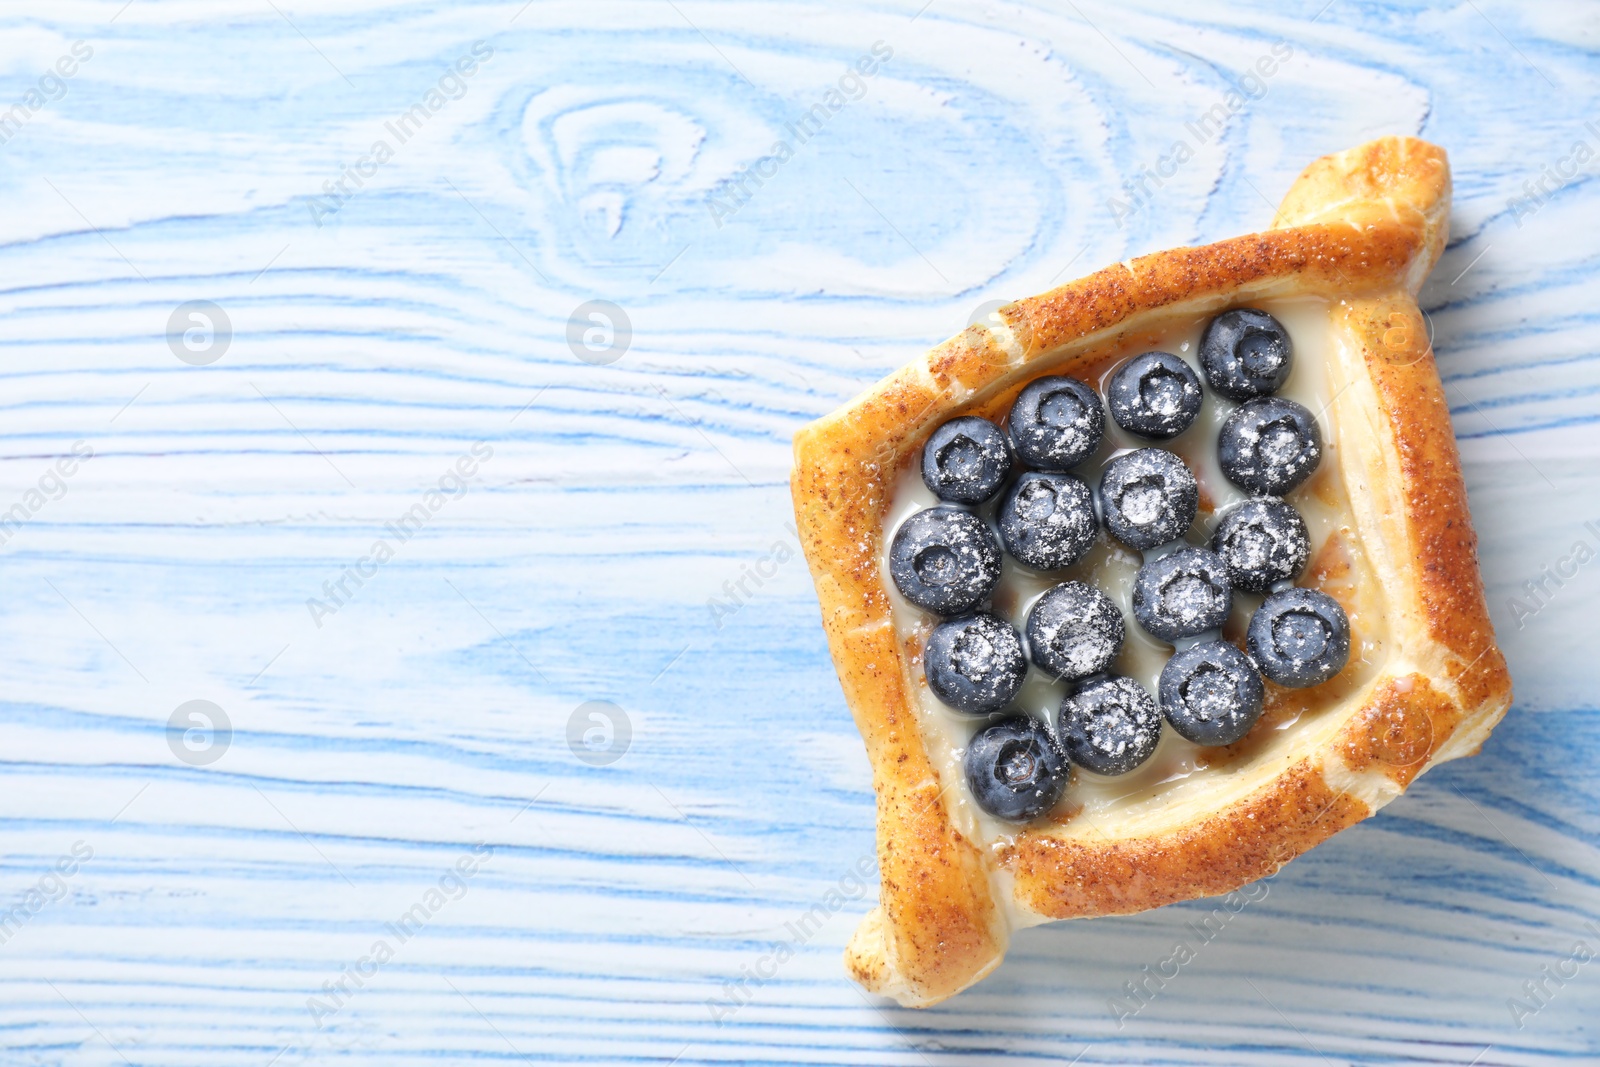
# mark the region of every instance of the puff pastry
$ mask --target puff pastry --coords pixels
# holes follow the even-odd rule
[[[848,972],[864,987],[908,1006],[930,1006],[976,983],[998,965],[1016,928],[1056,919],[1124,914],[1232,890],[1261,877],[1387,804],[1432,764],[1475,753],[1510,704],[1510,680],[1489,621],[1449,412],[1415,295],[1447,240],[1450,176],[1444,150],[1417,139],[1390,137],[1317,160],[1293,184],[1268,230],[1202,247],[1174,249],[1125,262],[1001,309],[990,324],[973,325],[796,435],[792,491],[801,542],[814,578],[831,655],[873,767],[881,892],[845,952]],[[1245,746],[1219,774],[1190,784],[1181,799],[1147,801],[1135,811],[1106,807],[1095,819],[1064,817],[994,835],[961,816],[963,790],[921,709],[917,641],[898,625],[883,565],[884,537],[899,485],[933,429],[954,415],[1002,413],[1024,384],[1047,373],[1084,376],[1153,330],[1234,307],[1302,298],[1323,299],[1329,316],[1330,454],[1346,496],[1344,550],[1360,567],[1325,551],[1301,583],[1320,586],[1382,623],[1360,682],[1271,719],[1271,747]]]

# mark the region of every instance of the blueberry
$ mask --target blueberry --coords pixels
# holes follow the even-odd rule
[[[1290,588],[1268,596],[1252,617],[1247,632],[1247,645],[1262,674],[1268,679],[1282,686],[1294,688],[1313,686],[1332,678],[1342,670],[1349,658],[1350,638],[1348,618],[1337,602],[1325,593],[1307,588]]]
[[[1304,569],[1310,556],[1310,536],[1305,522],[1293,506],[1275,498],[1255,498],[1226,511],[1212,539],[1213,550],[1222,558],[1234,587],[1245,592],[1266,593],[1275,583],[1295,580]]]
[[[971,610],[992,593],[1001,575],[1001,549],[993,532],[980,518],[956,507],[940,506],[916,512],[902,524],[892,540],[889,565],[892,579],[903,596],[917,606],[941,615],[955,615]]]
[[[1107,391],[1107,403],[1112,419],[1124,430],[1146,438],[1169,439],[1188,429],[1200,411],[1202,400],[1201,384],[1193,369],[1176,355],[1152,350],[1134,357],[1122,365],[1111,377]]]
[[[979,613],[943,622],[934,628],[927,641],[923,655],[925,675],[930,688],[943,703],[960,711],[976,714],[987,714],[1001,709],[1013,699],[1023,683],[1027,667],[1018,633],[1009,623],[991,614]]]
[[[933,432],[923,450],[921,471],[924,483],[941,500],[954,503],[976,505],[987,501],[997,493],[1009,472],[1011,460],[1006,440],[999,428],[985,419],[968,416],[947,421]]]
[[[1104,435],[1105,415],[1098,396],[1083,382],[1067,376],[1051,376],[1034,380],[1021,391],[1009,414],[1008,429],[1018,456],[1031,469],[1063,472],[1089,458],[1098,449]]]
[[[1031,658],[1038,667],[1057,678],[1073,681],[1107,670],[1120,652],[1125,634],[1123,618],[1118,608],[1104,593],[1082,582],[1068,581],[1055,586],[1040,597],[1030,609],[1025,626]]]
[[[1294,346],[1285,328],[1270,315],[1258,310],[1242,308],[1227,311],[1213,319],[1206,327],[1200,345],[1201,362],[1208,384],[1222,396],[1238,401],[1273,393],[1284,384],[1292,367]]]
[[[1182,460],[1172,453],[1158,448],[1144,448],[1117,457],[1105,466],[1100,485],[1104,520],[1109,530],[1129,547],[1140,550],[1152,548],[1183,536],[1194,520],[1198,506],[1198,488],[1194,477]]]
[[[1256,494],[1280,496],[1299,486],[1317,469],[1322,457],[1322,440],[1319,426],[1309,410],[1294,401],[1278,397],[1265,397],[1245,402],[1225,420],[1218,439],[1219,460],[1224,474],[1238,486]]]
[[[1250,659],[1232,645],[1220,640],[1193,645],[1171,657],[1160,675],[1158,690],[1161,708],[1166,719],[1181,736],[1201,746],[1230,745],[1244,737],[1261,717],[1265,686]]]
[[[992,724],[979,731],[968,745],[964,758],[964,769],[972,797],[978,806],[993,817],[1014,822],[1028,822],[1050,810],[1059,800],[1069,780],[1070,767],[1041,721],[1019,714]]]
[[[1001,540],[1008,552],[1023,565],[1041,571],[1059,570],[1075,563],[1085,555],[1094,544],[1098,531],[1091,490],[1083,481],[1069,474],[1025,472],[1003,499],[997,515]]]
[[[1232,588],[1225,565],[1218,555],[1204,548],[1187,547],[1142,564],[1136,577],[1132,597],[1132,607],[1135,618],[1152,636],[1168,642],[1221,628],[1232,607]]]
[[[1104,775],[1121,775],[1133,770],[1152,756],[1160,739],[1161,715],[1151,695],[1136,681],[1120,675],[1108,675],[1088,682],[1063,701],[1060,709],[1057,732],[1069,760],[1087,770]]]

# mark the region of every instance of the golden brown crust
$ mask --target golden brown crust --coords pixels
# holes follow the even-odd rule
[[[1340,756],[1348,769],[1362,773],[1376,766],[1402,789],[1419,774],[1460,722],[1462,710],[1421,675],[1413,674],[1385,681],[1362,710],[1347,721],[1339,736]]]
[[[1303,760],[1274,779],[1272,787],[1218,813],[1159,836],[1109,839],[1100,836],[1063,839],[1047,834],[1025,834],[1000,854],[1001,865],[1016,874],[1018,899],[1032,910],[1053,919],[1131,913],[1173,902],[1224,893],[1273,872],[1329,835],[1366,817],[1371,811],[1362,801],[1329,787],[1318,770]]]
[[[1119,264],[1040,296],[1024,299],[1000,310],[1009,325],[1023,319],[1031,337],[1025,356],[1032,358],[1112,327],[1125,326],[1139,313],[1202,301],[1199,307],[1217,306],[1229,299],[1256,299],[1292,293],[1332,295],[1373,288],[1393,279],[1405,269],[1426,236],[1419,220],[1375,225],[1365,232],[1343,225],[1319,223],[1296,229],[1268,231],[1197,248],[1174,249]]]
[[[1394,221],[1421,233],[1420,246],[1402,280],[1404,288],[1414,294],[1441,254],[1447,238],[1451,183],[1447,159],[1443,150],[1419,139],[1391,137],[1374,140],[1345,152],[1324,157],[1309,165],[1286,195],[1273,221],[1274,228],[1307,226],[1322,221],[1362,229]]]
[[[850,944],[847,966],[862,985],[912,1006],[934,1003],[978,980],[998,963],[1009,938],[1009,909],[1051,918],[1129,912],[1229,890],[1261,876],[1383,805],[1432,763],[1474,752],[1509,704],[1510,682],[1490,627],[1448,410],[1413,294],[1443,247],[1450,181],[1443,151],[1418,140],[1389,137],[1313,163],[1285,199],[1271,230],[1211,245],[1149,255],[1000,309],[1001,326],[970,328],[797,435],[793,492],[802,543],[814,576],[833,658],[874,768],[882,899]],[[906,656],[896,639],[880,566],[882,532],[895,478],[932,426],[956,413],[998,413],[1043,361],[1064,374],[1095,361],[1124,335],[1167,316],[1204,314],[1232,303],[1307,294],[1336,298],[1348,386],[1337,398],[1345,481],[1365,489],[1352,495],[1361,542],[1386,597],[1392,642],[1383,674],[1325,714],[1329,728],[1305,732],[1302,751],[1246,793],[1178,818],[1154,836],[1074,825],[1029,829],[989,858],[955,828],[918,726]],[[1011,901],[994,897],[999,871],[1013,875]]]
[[[1416,586],[1430,636],[1455,656],[1444,668],[1450,680],[1463,689],[1463,703],[1478,705],[1509,686],[1509,677],[1489,620],[1457,448],[1444,392],[1421,316],[1409,296],[1349,301],[1343,312],[1350,336],[1364,339],[1362,358],[1377,395],[1377,409],[1390,419],[1400,491],[1410,523],[1410,543],[1415,563],[1426,578]]]

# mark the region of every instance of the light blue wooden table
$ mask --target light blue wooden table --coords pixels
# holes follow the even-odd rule
[[[1600,1061],[1600,964],[1574,957],[1579,940],[1599,952],[1600,819],[1595,603],[1600,587],[1600,185],[1600,8],[1594,4],[1146,3],[802,5],[676,0],[445,4],[286,0],[56,0],[8,5],[0,21],[0,536],[5,684],[0,723],[0,1063],[15,1064],[831,1063],[1516,1064]],[[1491,602],[1517,685],[1517,704],[1479,758],[1438,769],[1382,814],[1291,865],[1139,1015],[1118,1026],[1106,1002],[1209,904],[1044,928],[1021,935],[1001,971],[970,993],[921,1014],[869,999],[843,978],[839,952],[871,896],[872,800],[864,757],[831,669],[786,499],[790,434],[1003,298],[1022,296],[1138,253],[1255,230],[1311,158],[1387,132],[1420,134],[1449,148],[1457,182],[1452,243],[1424,293],[1461,443]],[[831,916],[778,968],[761,961],[819,903]],[[754,994],[735,1012],[715,1006],[741,977]]]

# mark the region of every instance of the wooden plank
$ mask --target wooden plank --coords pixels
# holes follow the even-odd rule
[[[1598,200],[1588,153],[1600,152],[1592,12],[1579,6],[1170,3],[987,8],[948,0],[868,8],[679,3],[276,4],[69,0],[0,18],[0,507],[27,513],[4,538],[8,693],[0,705],[0,892],[14,919],[0,944],[0,1059],[7,1063],[292,1064],[311,1060],[907,1064],[1028,1063],[1593,1063],[1600,964],[1567,962],[1600,913],[1600,802],[1592,608],[1600,525]],[[1491,600],[1517,684],[1518,705],[1479,758],[1432,773],[1390,809],[1285,869],[1137,1015],[1119,1020],[1107,1003],[1217,904],[1030,930],[984,985],[920,1014],[871,1001],[843,978],[839,952],[869,900],[850,872],[873,852],[871,788],[787,525],[788,440],[793,431],[964,324],[975,310],[1148,250],[1255,230],[1307,160],[1382,132],[1420,133],[1451,150],[1457,193],[1453,242],[1424,294],[1463,449]],[[620,706],[632,739],[616,763],[590,767],[568,749],[569,720],[590,700]],[[715,1008],[831,890],[845,901],[734,1013]],[[624,350],[597,320],[587,360],[567,340],[574,310],[595,299],[620,305],[632,327]],[[193,699],[221,707],[233,733],[184,748],[168,719]],[[1233,111],[1225,94],[1279,41],[1292,53]],[[220,306],[233,331],[224,351],[182,314],[191,300]],[[1529,612],[1524,584],[1557,564],[1575,571]],[[842,105],[804,139],[790,129],[833,88]],[[1545,982],[1537,1013],[1512,1011],[1527,982]],[[880,41],[872,77],[841,78]]]

